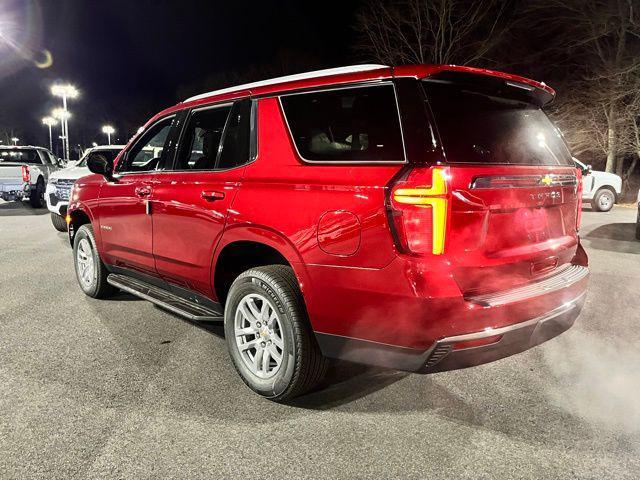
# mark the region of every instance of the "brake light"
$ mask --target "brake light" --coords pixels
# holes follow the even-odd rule
[[[390,210],[391,222],[398,246],[404,252],[415,254],[442,254],[445,250],[449,203],[448,196],[448,168],[418,168],[410,171],[405,179],[400,179],[392,188],[390,196]]]
[[[577,187],[576,191],[577,197],[577,201],[576,224],[576,232],[580,229],[581,224],[582,210],[583,203],[582,196],[583,190],[582,175],[582,171],[579,169],[577,169],[577,175],[576,173],[577,181]]]
[[[23,165],[22,168],[22,178],[23,182],[29,182],[30,180],[30,173],[29,166],[25,165]]]

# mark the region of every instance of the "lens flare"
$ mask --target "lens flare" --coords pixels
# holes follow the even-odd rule
[[[34,0],[4,0],[0,5],[0,78],[10,75],[29,65],[43,70],[53,65],[53,56],[51,52],[42,46],[42,17],[40,8]]]

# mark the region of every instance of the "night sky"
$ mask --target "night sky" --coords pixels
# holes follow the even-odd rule
[[[40,120],[61,102],[49,94],[49,87],[56,81],[71,82],[80,89],[82,95],[68,106],[73,115],[69,123],[71,143],[87,146],[94,141],[105,142],[99,127],[108,122],[117,128],[116,136],[122,143],[154,113],[191,95],[237,82],[257,80],[283,74],[360,62],[352,47],[356,35],[352,26],[359,3],[355,1],[326,0],[319,2],[285,0],[248,2],[244,1],[94,0],[1,0],[0,5],[0,31],[21,45],[22,56],[0,39],[0,129],[14,129],[24,143],[48,144],[48,134]],[[29,51],[38,61],[44,48],[53,55],[53,65],[45,69],[37,68],[29,58]]]

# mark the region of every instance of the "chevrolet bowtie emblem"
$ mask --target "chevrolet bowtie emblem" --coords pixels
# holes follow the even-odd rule
[[[553,183],[553,178],[549,175],[547,174],[541,178],[540,183],[544,185],[549,186]]]

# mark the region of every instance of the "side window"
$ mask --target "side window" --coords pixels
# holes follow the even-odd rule
[[[196,110],[192,113],[184,131],[176,167],[176,170],[211,170],[215,169],[225,126],[231,110],[231,106],[223,106]]]
[[[314,161],[345,162],[387,162],[391,161],[402,162],[405,158],[397,104],[393,85],[380,85],[378,86],[345,88],[328,91],[286,95],[281,97],[282,106],[294,141],[299,153],[305,160]]]
[[[230,113],[225,132],[222,149],[215,169],[230,169],[248,163],[253,152],[251,152],[251,120],[252,100],[246,99],[235,103]]]
[[[170,117],[162,120],[153,125],[133,146],[128,152],[123,162],[119,162],[117,168],[117,172],[142,172],[155,170],[159,167],[169,134],[170,133],[174,117]]]

